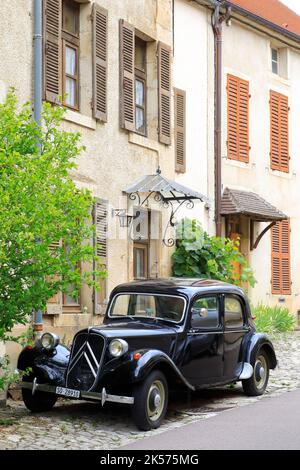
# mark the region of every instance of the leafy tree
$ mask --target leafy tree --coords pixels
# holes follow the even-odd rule
[[[173,266],[173,275],[180,277],[186,277],[207,278],[219,280],[239,285],[243,282],[248,282],[253,287],[256,282],[251,269],[248,265],[246,259],[239,250],[239,242],[222,237],[210,236],[203,230],[200,223],[196,220],[184,219],[179,224],[177,228],[177,247],[172,256]],[[241,264],[241,275],[238,276],[233,267],[234,262]]]
[[[80,143],[80,134],[66,131],[59,127],[64,113],[62,107],[54,107],[46,103],[43,110],[43,125],[41,129],[33,120],[30,102],[19,108],[14,91],[10,90],[3,104],[0,104],[0,295],[0,342],[11,338],[12,328],[17,324],[26,324],[33,309],[40,309],[44,311],[48,300],[59,291],[68,291],[72,285],[72,295],[76,296],[82,284],[86,283],[90,286],[96,285],[99,278],[106,276],[99,259],[95,257],[93,247],[90,241],[94,234],[94,227],[91,223],[91,210],[93,199],[89,190],[77,188],[70,175],[70,170],[76,168],[75,160],[83,149]],[[79,264],[83,262],[91,263],[96,260],[97,271],[81,272]]]

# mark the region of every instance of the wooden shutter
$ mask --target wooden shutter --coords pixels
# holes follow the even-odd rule
[[[249,82],[238,77],[227,75],[227,136],[228,158],[248,163],[249,161],[249,97]]]
[[[94,3],[92,16],[93,20],[93,117],[99,120],[106,122],[107,120],[107,62],[108,40],[108,12]]]
[[[50,299],[48,300],[46,308],[46,313],[49,315],[57,315],[62,313],[63,305],[63,295],[61,291],[56,294]],[[62,243],[59,241],[55,242],[54,242],[49,246],[49,250],[54,252],[57,248],[62,246]]]
[[[93,222],[96,228],[96,233],[94,243],[95,253],[100,259],[101,263],[107,270],[107,239],[108,217],[108,201],[101,199],[97,199],[94,205],[93,216]],[[100,314],[104,313],[106,307],[107,291],[107,279],[100,279],[100,290],[94,290],[94,314]]]
[[[54,103],[58,102],[58,99],[61,94],[62,56],[61,51],[62,43],[61,38],[62,16],[62,0],[44,0],[44,98],[48,101]]]
[[[122,128],[132,131],[135,131],[135,114],[134,110],[135,106],[134,99],[135,94],[134,91],[134,84],[135,48],[135,28],[123,20],[120,20],[120,124]]]
[[[271,169],[285,172],[289,172],[289,110],[288,97],[274,91],[270,91],[270,159]]]
[[[159,140],[162,143],[169,145],[171,144],[171,47],[160,42],[158,44],[158,96],[159,118],[159,124],[158,128]]]
[[[186,171],[186,92],[178,89],[174,89],[174,96],[175,118],[175,170],[182,173]]]
[[[272,245],[272,293],[274,294],[291,295],[291,285],[290,262],[290,223],[288,219],[281,222],[277,222],[275,226],[272,229],[271,241]]]

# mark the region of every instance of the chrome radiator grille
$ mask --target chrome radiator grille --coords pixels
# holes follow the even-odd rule
[[[96,377],[102,362],[105,341],[101,335],[94,333],[79,333],[75,338],[71,353],[69,364],[67,372],[66,385],[69,388],[85,391],[90,391],[95,383]]]

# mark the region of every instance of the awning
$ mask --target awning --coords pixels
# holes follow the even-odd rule
[[[159,167],[156,174],[144,176],[125,189],[123,192],[127,194],[129,199],[135,203],[140,207],[147,206],[151,198],[157,203],[161,203],[161,206],[165,209],[170,209],[170,217],[164,232],[163,238],[163,242],[166,246],[170,247],[175,245],[175,240],[174,236],[167,235],[169,228],[173,229],[176,224],[176,220],[175,216],[180,207],[184,206],[188,209],[192,209],[194,206],[194,201],[198,200],[202,202],[208,202],[208,198],[196,191],[167,178],[162,176]]]
[[[156,174],[152,175],[147,175],[142,177],[136,181],[130,186],[124,190],[125,193],[130,194],[137,194],[147,193],[151,194],[156,193],[161,195],[163,201],[175,201],[190,200],[197,199],[203,202],[208,200],[205,196],[198,192],[182,185],[172,180],[167,179],[160,174],[160,170],[158,170]]]
[[[226,188],[223,194],[221,204],[221,216],[236,215],[242,215],[247,216],[254,221],[262,221],[262,222],[286,220],[288,218],[285,214],[254,192],[250,192]]]

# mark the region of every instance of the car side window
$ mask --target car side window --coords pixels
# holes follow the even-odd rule
[[[238,328],[243,326],[244,324],[243,312],[243,308],[241,303],[240,300],[235,297],[231,296],[225,296],[224,311],[224,317],[225,327],[228,328]]]
[[[207,329],[216,329],[219,325],[219,302],[217,296],[213,296],[209,297],[204,297],[196,299],[193,304],[191,310],[192,315],[191,318],[191,324],[192,328]]]

